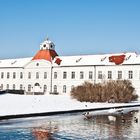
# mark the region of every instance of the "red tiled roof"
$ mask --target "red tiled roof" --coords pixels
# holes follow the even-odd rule
[[[53,60],[55,56],[59,56],[57,54],[54,50],[40,50],[40,52],[39,50],[35,56],[34,56],[32,60],[37,60],[42,59],[52,62],[52,58]]]

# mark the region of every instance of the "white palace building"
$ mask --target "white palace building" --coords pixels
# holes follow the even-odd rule
[[[125,53],[110,54],[94,55],[88,55],[66,56],[58,56],[55,50],[55,46],[53,42],[47,39],[40,45],[40,49],[34,57],[27,58],[11,59],[0,60],[0,91],[7,90],[17,90],[23,91],[24,94],[32,94],[36,95],[41,94],[69,94],[72,88],[73,87],[81,84],[87,81],[94,83],[103,82],[103,81],[121,79],[127,79],[131,81],[136,90],[136,92],[140,97],[140,56],[135,53],[131,52]]]

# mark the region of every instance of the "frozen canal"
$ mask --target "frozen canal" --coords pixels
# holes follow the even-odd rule
[[[95,140],[105,140],[103,139],[110,140],[121,140],[125,140],[140,139],[140,108],[136,107],[138,108],[129,108],[123,110],[123,112],[115,113],[110,113],[108,110],[102,111],[89,112],[94,116],[90,119],[86,120],[82,114],[82,113],[69,114],[63,115],[52,116],[40,117],[19,119],[5,120],[1,120],[0,123],[0,140]]]

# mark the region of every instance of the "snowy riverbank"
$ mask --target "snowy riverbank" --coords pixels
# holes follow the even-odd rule
[[[71,97],[67,95],[22,95],[6,94],[2,94],[4,95],[0,95],[0,116],[17,115],[25,114],[44,113],[55,112],[64,111],[79,110],[92,109],[96,109],[109,108],[121,106],[129,106],[140,105],[140,102],[130,103],[117,103],[113,104],[109,103],[89,103],[76,101],[75,99],[71,99]]]

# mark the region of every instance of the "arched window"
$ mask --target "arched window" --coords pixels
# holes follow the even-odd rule
[[[9,84],[7,84],[6,88],[9,89]]]
[[[57,87],[58,86],[54,85],[54,92],[57,92]]]
[[[28,92],[31,92],[31,85],[29,83],[28,88]]]
[[[0,89],[3,90],[3,85],[2,83]]]
[[[74,86],[73,84],[71,87],[71,91],[74,87]]]
[[[21,83],[20,85],[20,90],[24,89],[23,88],[23,85]]]
[[[16,87],[14,83],[13,85],[13,89],[14,91]]]
[[[40,84],[39,83],[35,83],[35,86],[40,86]]]
[[[47,92],[47,85],[44,85],[44,92]]]
[[[66,93],[66,85],[63,85],[63,93]]]

